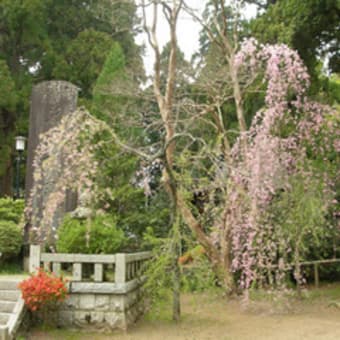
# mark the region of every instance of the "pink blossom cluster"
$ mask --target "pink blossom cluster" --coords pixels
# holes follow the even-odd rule
[[[232,269],[241,273],[240,284],[241,288],[249,288],[252,282],[259,278],[260,272],[276,265],[278,278],[281,274],[285,264],[284,259],[276,257],[284,250],[290,252],[289,244],[283,239],[275,239],[280,232],[275,224],[269,222],[268,216],[272,200],[280,190],[289,190],[289,177],[301,170],[307,178],[312,172],[307,169],[308,159],[307,151],[311,150],[315,157],[324,155],[332,149],[339,150],[339,131],[334,124],[327,120],[327,116],[332,115],[330,108],[319,104],[310,102],[306,95],[309,84],[309,75],[298,54],[285,45],[260,45],[254,38],[244,41],[233,65],[241,72],[250,68],[257,71],[262,70],[266,84],[265,109],[258,112],[255,116],[248,132],[240,136],[232,151],[232,169],[230,176],[228,203],[230,207],[228,221],[231,232],[232,258]],[[292,126],[291,132],[287,135],[281,136],[282,126]],[[324,180],[325,190],[331,190],[332,180]],[[321,131],[327,131],[320,142]]]
[[[40,136],[40,142],[36,151],[33,165],[34,171],[33,187],[29,197],[28,204],[26,210],[27,219],[31,222],[35,236],[40,242],[55,236],[55,231],[50,226],[56,217],[56,213],[65,202],[66,194],[69,191],[93,194],[95,191],[95,184],[93,180],[96,174],[98,165],[94,157],[96,146],[88,141],[101,129],[100,125],[93,121],[86,111],[79,109],[73,113],[64,117],[58,125]]]

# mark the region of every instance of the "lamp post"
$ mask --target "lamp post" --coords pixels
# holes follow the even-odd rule
[[[18,199],[20,198],[20,165],[22,157],[22,154],[25,149],[25,144],[26,138],[21,136],[17,136],[16,138],[15,136],[15,148],[17,152],[16,165],[16,183],[15,194],[15,198]]]

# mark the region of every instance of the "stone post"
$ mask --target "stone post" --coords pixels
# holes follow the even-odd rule
[[[81,281],[82,279],[82,263],[74,263],[73,266],[73,281]]]
[[[126,280],[126,254],[116,254],[115,269],[115,283],[118,284],[125,284]]]
[[[94,266],[94,281],[97,282],[102,282],[103,280],[103,264],[101,263],[96,263]]]
[[[29,266],[29,272],[31,273],[35,273],[36,271],[40,266],[41,250],[41,246],[39,245],[30,245],[30,249]]]

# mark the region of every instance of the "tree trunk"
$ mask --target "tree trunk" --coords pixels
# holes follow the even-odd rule
[[[180,294],[181,274],[179,265],[178,260],[181,254],[181,244],[180,223],[180,219],[177,213],[175,222],[173,228],[173,240],[174,244],[173,245],[173,312],[172,316],[173,320],[177,322],[180,320],[181,312],[180,298]]]

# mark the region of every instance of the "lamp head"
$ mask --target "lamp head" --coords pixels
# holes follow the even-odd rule
[[[15,138],[15,145],[16,151],[23,151],[25,150],[25,146],[26,138],[22,136],[18,136],[16,137]]]

